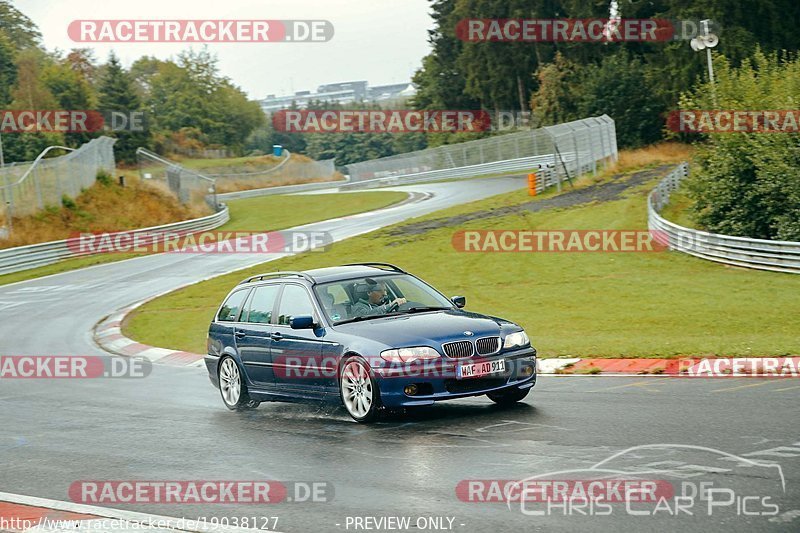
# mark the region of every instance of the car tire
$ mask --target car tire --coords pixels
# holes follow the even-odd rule
[[[339,379],[340,396],[343,404],[348,413],[357,423],[371,423],[377,418],[380,407],[380,393],[377,383],[371,374],[369,366],[363,358],[356,356],[352,356],[345,359],[340,368]]]
[[[497,392],[487,393],[487,397],[498,405],[509,405],[522,401],[529,393],[531,388],[521,389],[516,388]]]
[[[242,377],[242,373],[236,361],[231,356],[224,356],[219,363],[218,374],[221,395],[223,402],[228,409],[239,411],[253,409],[259,406],[260,402],[252,399],[248,393],[246,385]]]

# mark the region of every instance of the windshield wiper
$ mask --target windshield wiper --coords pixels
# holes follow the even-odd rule
[[[335,325],[339,325],[349,323],[367,320],[378,318],[382,318],[391,315],[383,314],[377,314],[375,315],[364,315],[355,317],[337,322],[335,322]]]
[[[441,310],[448,310],[453,308],[448,307],[434,306],[420,306],[418,307],[414,307],[398,312],[401,313],[412,313],[428,311]]]

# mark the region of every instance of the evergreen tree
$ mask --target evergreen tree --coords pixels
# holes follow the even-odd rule
[[[128,73],[124,70],[113,51],[109,58],[100,87],[99,96],[99,109],[107,116],[112,112],[122,113],[129,119],[132,113],[142,112],[142,108],[133,81]],[[118,160],[127,163],[135,163],[137,147],[147,147],[149,140],[149,135],[147,131],[132,131],[129,121],[126,129],[112,133],[118,139],[115,145],[115,152]]]

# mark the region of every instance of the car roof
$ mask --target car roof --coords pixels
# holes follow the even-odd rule
[[[308,270],[303,272],[309,275],[318,283],[325,283],[342,280],[349,279],[367,277],[376,277],[381,275],[402,273],[401,272],[388,270],[380,268],[362,265],[328,267]]]
[[[240,285],[261,281],[271,281],[304,280],[312,284],[333,282],[343,280],[382,276],[394,273],[406,273],[401,269],[392,265],[376,263],[357,264],[328,267],[299,271],[275,272],[249,277],[242,281]]]

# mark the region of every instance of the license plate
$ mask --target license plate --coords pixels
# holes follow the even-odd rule
[[[476,377],[504,372],[506,370],[505,359],[469,364],[464,364],[457,367],[457,372],[456,377],[459,379]]]

